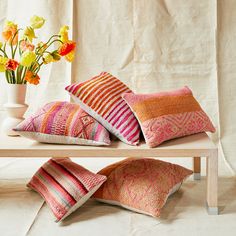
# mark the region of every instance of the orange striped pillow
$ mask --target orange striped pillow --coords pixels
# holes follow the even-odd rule
[[[124,93],[132,93],[132,91],[123,83],[118,79],[110,74],[111,73],[103,72],[102,73],[85,82],[73,84],[65,88],[70,94],[74,101],[78,103],[85,111],[97,120],[106,128],[112,133],[117,136],[120,140],[126,143],[131,145],[135,145],[139,143],[140,128],[138,122],[133,113],[121,96]]]
[[[48,206],[51,210],[56,218],[56,222],[60,221],[64,219],[86,202],[94,193],[106,180],[106,176],[95,174],[91,172],[85,168],[73,162],[68,158],[52,158],[43,165],[34,175],[30,181],[27,185],[29,188],[34,190],[40,194],[45,200]]]
[[[167,140],[196,133],[209,131],[211,132],[215,132],[215,128],[206,114],[202,109],[199,104],[193,96],[192,92],[186,85],[184,88],[173,91],[153,94],[130,94],[128,93],[121,95],[135,114],[141,126],[146,142],[150,147],[154,147]]]

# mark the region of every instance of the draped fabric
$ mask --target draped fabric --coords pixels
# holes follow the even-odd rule
[[[30,106],[29,113],[47,101],[69,99],[67,94],[64,90],[65,85],[71,82],[83,81],[102,71],[107,71],[113,74],[123,81],[134,91],[140,93],[151,93],[181,87],[187,84],[193,91],[194,95],[211,118],[216,126],[217,132],[210,137],[219,145],[220,165],[227,165],[230,173],[236,172],[236,159],[235,155],[236,149],[236,113],[235,109],[236,101],[236,82],[235,78],[236,72],[236,50],[235,41],[236,29],[235,25],[236,19],[236,5],[234,0],[149,0],[41,0],[0,0],[0,22],[1,26],[6,18],[25,24],[33,14],[41,15],[47,19],[45,26],[40,32],[40,39],[53,33],[57,33],[62,23],[71,26],[73,38],[78,42],[76,58],[71,67],[69,63],[61,62],[49,65],[41,72],[41,85],[29,89],[28,96],[28,102]],[[5,101],[1,96],[0,105]]]

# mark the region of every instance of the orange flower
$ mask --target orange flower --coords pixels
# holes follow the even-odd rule
[[[18,68],[19,63],[16,61],[12,59],[9,59],[6,64],[6,69],[8,70],[12,70],[12,71],[16,70],[17,66]]]
[[[28,51],[33,51],[35,46],[32,44],[24,40],[25,41],[21,41],[20,46],[21,50],[23,51],[30,50]]]
[[[58,48],[58,52],[61,56],[65,56],[71,52],[75,50],[76,44],[74,41],[68,41],[64,43],[63,43],[59,49]]]
[[[40,77],[36,74],[35,74],[31,71],[28,70],[25,75],[24,80],[31,84],[34,84],[35,85],[39,84]]]
[[[14,37],[14,39],[12,43],[14,45],[16,45],[18,41],[18,34],[16,34],[17,30],[17,25],[10,21],[7,21],[4,27],[4,31],[2,32],[2,36],[5,42],[11,43],[11,41],[13,38]],[[15,37],[13,36],[15,35]]]

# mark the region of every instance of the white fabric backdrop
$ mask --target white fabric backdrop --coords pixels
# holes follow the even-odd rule
[[[43,33],[39,36],[43,38],[52,33],[56,33],[62,24],[68,24],[73,30],[73,38],[79,42],[76,59],[71,68],[69,64],[61,62],[48,67],[41,74],[42,79],[40,85],[30,89],[28,96],[31,111],[47,101],[69,99],[63,87],[71,81],[82,81],[87,79],[103,70],[111,72],[130,86],[135,92],[148,93],[180,87],[184,85],[191,87],[196,97],[212,119],[217,128],[217,133],[212,136],[215,141],[219,143],[221,160],[226,159],[231,167],[236,171],[236,159],[235,155],[236,147],[236,125],[235,98],[236,84],[235,79],[236,69],[235,65],[236,61],[235,39],[236,29],[234,25],[236,21],[236,5],[234,0],[174,0],[69,0],[20,0],[0,0],[1,25],[6,18],[25,24],[32,14],[43,15],[47,20]],[[0,102],[5,102],[1,97]]]

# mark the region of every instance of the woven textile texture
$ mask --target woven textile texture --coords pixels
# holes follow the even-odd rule
[[[129,94],[129,93],[122,95],[124,99],[128,104],[138,119],[146,142],[150,147],[154,147],[167,140],[197,133],[210,131],[211,132],[215,132],[215,128],[208,117],[194,97],[191,90],[185,86],[184,88],[168,92],[163,92],[152,94]]]
[[[122,93],[132,93],[132,91],[123,83],[118,79],[107,72],[103,72],[89,80],[82,83],[77,83],[66,87],[66,89],[71,95],[75,102],[79,103],[79,104],[85,111],[96,119],[105,127],[112,133],[118,137],[122,141],[128,144],[135,145],[139,142],[140,128],[137,120],[127,104],[121,97]]]
[[[168,196],[176,190],[176,186],[180,186],[183,180],[192,173],[192,171],[178,165],[162,161],[149,158],[129,158],[108,166],[97,173],[99,174],[107,176],[107,180],[97,191],[93,196],[100,201],[121,206],[128,209],[149,215],[159,218],[161,209],[164,206]]]
[[[93,118],[80,108],[79,105],[66,102],[52,102],[47,104],[40,109],[34,114],[25,120],[17,126],[14,130],[18,132],[23,136],[34,139],[38,141],[49,143],[81,144],[90,145],[109,145],[110,143],[109,134],[107,130]]]
[[[45,163],[35,174],[30,181],[27,186],[37,192],[43,197],[55,216],[57,221],[62,220],[78,208],[86,201],[90,198],[90,197],[101,185],[105,180],[106,182],[106,177],[98,174],[93,173],[81,166],[73,162],[68,158],[54,158]]]

